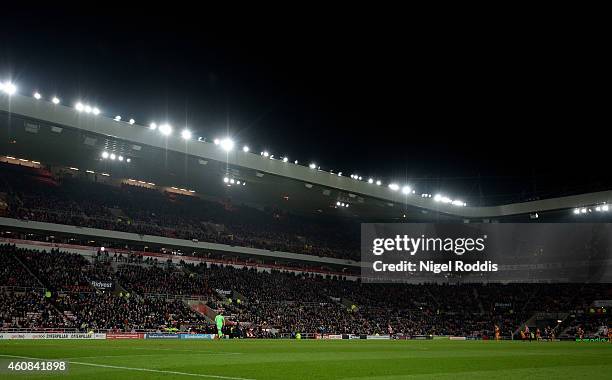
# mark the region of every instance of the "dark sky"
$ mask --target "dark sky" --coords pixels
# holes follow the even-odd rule
[[[36,88],[45,95],[58,94],[66,105],[81,99],[99,106],[106,116],[119,114],[143,124],[167,120],[177,129],[186,125],[198,136],[213,138],[229,132],[237,141],[303,162],[315,161],[325,168],[413,184],[418,190],[443,193],[468,200],[473,205],[608,188],[612,181],[608,171],[610,150],[608,104],[608,59],[594,33],[519,23],[447,22],[441,19],[419,20],[418,15],[380,13],[312,15],[296,11],[284,16],[204,12],[187,9],[168,12],[127,12],[119,8],[89,10],[52,8],[7,11],[0,24],[0,78],[12,78],[27,95]]]

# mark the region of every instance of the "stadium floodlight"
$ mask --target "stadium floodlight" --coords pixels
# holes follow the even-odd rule
[[[587,213],[587,209],[585,208],[583,208],[579,211],[583,214],[586,214]]]
[[[153,122],[149,124],[149,129],[154,130],[158,129],[157,128],[157,124],[154,122]]]
[[[189,130],[185,129],[181,132],[181,137],[185,140],[190,140],[192,136],[192,134]]]
[[[361,181],[362,179],[361,175],[360,177],[359,175],[358,180]]]
[[[109,153],[105,151],[104,150],[101,155],[103,159],[107,159],[109,157]]]
[[[245,147],[244,145],[242,149],[245,153],[249,152],[250,148],[249,147],[245,145]]]
[[[237,180],[236,183],[238,185],[242,184],[241,183],[241,181]]]
[[[595,210],[598,212],[599,212],[603,211],[601,210],[601,206],[596,206]]]
[[[130,126],[131,125],[135,124],[135,121],[132,117],[129,121]]]
[[[342,202],[340,205],[343,207],[345,206],[345,203]]]
[[[347,207],[348,209],[349,205],[348,202],[347,204],[346,202],[345,207]]]
[[[389,189],[393,190],[391,191],[396,191],[400,188],[398,184],[392,183],[388,185]]]
[[[89,105],[85,105],[84,107],[84,111],[87,113],[91,113],[92,111],[92,107]]]
[[[84,106],[81,102],[77,102],[75,105],[75,109],[79,112],[82,112],[84,110]]]
[[[1,90],[9,96],[15,94],[17,90],[17,86],[12,83],[7,81],[8,82],[0,83],[0,90]]]
[[[126,161],[128,163],[132,162],[131,161],[131,158],[127,158]]]
[[[125,160],[124,159],[124,157],[120,155],[119,157],[118,155],[118,160],[121,161]]]
[[[269,152],[265,151],[262,152],[263,157],[269,157]]]
[[[60,99],[58,97],[54,96],[52,99],[52,103],[56,105],[60,103]]]
[[[98,115],[100,114],[100,110],[96,107],[93,107],[92,109],[92,113],[97,116]]]
[[[42,97],[42,96],[39,92],[35,92],[33,95],[33,96],[36,100],[40,100]]]
[[[274,155],[270,155],[269,157],[270,159],[274,159]]]
[[[230,179],[230,183],[233,184],[235,183],[235,180],[234,179]]]
[[[314,163],[311,163],[309,166],[310,169],[314,169],[318,166]]]
[[[219,145],[220,143],[220,139],[216,138],[215,138],[213,142],[214,142],[215,145]]]
[[[118,115],[114,117],[114,120],[117,121],[121,121],[122,117],[119,115]]]
[[[403,186],[402,189],[402,193],[406,195],[410,194],[412,189],[408,186]]]
[[[377,180],[376,183],[377,186],[381,186],[382,184],[383,183],[379,180]]]
[[[573,214],[578,215],[576,214],[580,214],[580,209],[576,208],[573,210]]]
[[[224,183],[228,183],[229,182],[229,178],[228,177],[224,177],[223,180]]]
[[[371,178],[369,178],[367,182],[370,184],[374,183],[374,180]]]
[[[159,130],[161,134],[165,136],[169,136],[170,135],[172,131],[172,127],[168,124],[163,124],[159,126]]]
[[[340,206],[341,202],[339,201],[337,201],[336,204],[338,206]]]
[[[436,202],[440,202],[442,198],[443,197],[439,194],[436,194],[434,197],[434,201]]]
[[[601,207],[602,211],[607,212],[609,211],[609,206],[606,204]]]
[[[227,152],[231,151],[234,147],[234,141],[228,137],[222,139],[219,143],[222,149],[226,151]]]
[[[283,157],[282,161],[286,163],[287,161],[288,163],[288,157]]]
[[[116,155],[113,153],[112,152],[109,156],[109,157],[111,160],[115,160],[116,159]]]
[[[454,200],[450,203],[455,206],[459,206],[463,207],[464,206],[464,202],[460,200]]]

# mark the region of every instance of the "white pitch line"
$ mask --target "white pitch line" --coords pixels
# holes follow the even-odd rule
[[[91,363],[72,361],[67,361],[68,363],[73,364],[96,367],[116,369],[136,371],[148,372],[179,375],[196,377],[211,378],[230,380],[256,380],[254,379],[237,377],[233,377],[217,375],[213,375],[192,373],[176,371],[159,370],[143,368],[119,366],[101,364]],[[37,360],[56,360],[54,361],[63,360],[60,358],[53,359],[43,358],[38,358],[22,356],[0,354],[0,357],[6,357],[22,359]]]

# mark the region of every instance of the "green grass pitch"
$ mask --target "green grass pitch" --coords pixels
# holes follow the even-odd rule
[[[256,379],[504,379],[510,378],[567,379],[573,378],[612,379],[612,344],[606,343],[456,341],[441,340],[427,341],[336,341],[256,340],[196,341],[123,340],[109,341],[50,341],[0,341],[0,362],[17,357],[66,359],[70,362],[68,374],[11,375],[0,372],[1,379],[47,378],[94,379]]]

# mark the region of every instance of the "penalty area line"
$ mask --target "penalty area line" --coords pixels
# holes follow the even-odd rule
[[[203,374],[183,372],[179,371],[161,370],[133,367],[120,366],[83,362],[67,360],[68,363],[72,364],[95,367],[135,371],[148,372],[166,374],[170,374],[195,377],[210,378],[229,380],[256,380],[250,378],[232,377],[219,375]],[[22,356],[0,354],[0,357],[5,357],[21,359],[38,360],[42,361],[47,360],[63,360],[60,358],[51,359],[47,358],[38,358]]]

